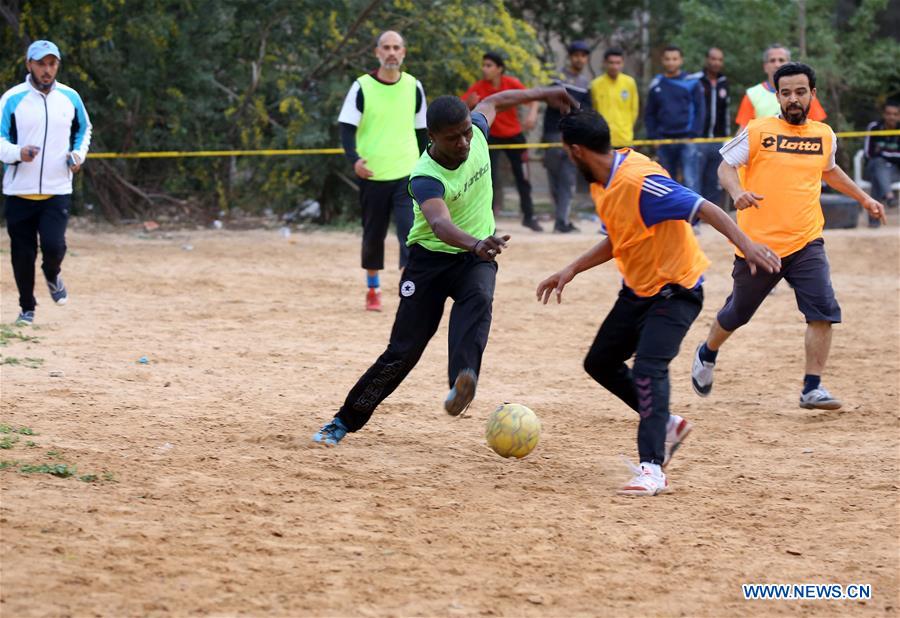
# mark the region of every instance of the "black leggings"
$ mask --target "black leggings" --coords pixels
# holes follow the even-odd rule
[[[510,163],[520,200],[520,206],[525,222],[531,221],[534,215],[531,191],[531,185],[526,175],[525,168],[525,161],[527,157],[527,151],[523,149],[506,149],[500,150],[492,149],[490,154],[493,188],[495,193],[502,197],[502,188],[499,184],[499,158],[501,153],[505,153]],[[525,136],[521,134],[508,138],[490,137],[489,144],[525,144]]]
[[[11,241],[11,256],[14,275],[19,294],[19,303],[22,311],[34,311],[37,301],[34,296],[35,268],[39,237],[42,256],[42,270],[46,279],[54,282],[59,274],[66,251],[65,233],[69,216],[71,195],[57,195],[45,200],[30,200],[15,196],[6,196],[5,209],[8,233]]]
[[[471,369],[479,374],[483,352],[486,346],[492,318],[492,306],[497,268],[496,262],[483,261],[470,253],[454,254],[430,251],[414,244],[400,286],[400,302],[387,348],[350,391],[337,416],[353,432],[365,425],[378,405],[398,387],[417,363],[440,323],[447,297],[454,299],[449,322],[448,386],[453,384],[460,369]]]
[[[676,285],[669,285],[653,297],[640,297],[624,286],[614,306],[602,324],[584,361],[584,368],[590,376],[640,414],[638,433],[638,448],[641,462],[662,464],[664,460],[666,428],[669,417],[669,393],[668,364],[677,356],[681,342],[702,308],[703,292],[701,286],[691,291]],[[631,370],[625,363],[633,354],[635,359]]]

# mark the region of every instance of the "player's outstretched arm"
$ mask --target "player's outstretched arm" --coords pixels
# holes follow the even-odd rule
[[[755,275],[758,268],[770,273],[777,273],[781,267],[781,261],[778,255],[766,246],[762,244],[753,242],[722,209],[708,201],[704,200],[698,210],[698,217],[713,227],[732,242],[744,255],[752,274]]]
[[[444,200],[440,198],[433,198],[424,201],[420,206],[422,212],[436,236],[446,244],[472,252],[482,259],[487,260],[494,260],[507,246],[510,236],[506,235],[500,237],[491,235],[483,239],[478,239],[462,230],[452,222],[449,210]]]
[[[552,107],[558,108],[564,114],[579,107],[579,103],[562,87],[542,87],[522,90],[508,90],[496,93],[480,101],[472,111],[484,114],[489,126],[493,123],[496,113],[507,108],[536,101],[543,101]]]
[[[830,170],[823,172],[823,178],[828,185],[846,195],[854,199],[874,217],[878,218],[882,223],[886,224],[885,206],[864,192],[839,166],[835,166]]]
[[[536,292],[538,301],[546,305],[552,292],[556,293],[557,303],[561,303],[561,295],[564,288],[577,274],[611,260],[613,256],[613,248],[608,236],[566,267],[542,281],[538,286]]]

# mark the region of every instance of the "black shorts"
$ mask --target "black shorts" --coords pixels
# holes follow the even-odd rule
[[[811,242],[798,251],[783,258],[781,272],[771,274],[757,269],[757,275],[751,275],[745,259],[736,256],[732,275],[734,282],[733,291],[716,317],[720,326],[727,331],[733,331],[747,323],[766,297],[783,277],[794,290],[798,308],[805,317],[807,322],[822,321],[833,323],[841,323],[841,309],[835,297],[830,278],[830,268],[824,248],[824,240],[820,238]]]

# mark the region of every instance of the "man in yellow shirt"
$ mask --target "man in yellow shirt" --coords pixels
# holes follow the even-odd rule
[[[782,266],[779,272],[769,274],[759,271],[753,276],[743,255],[738,251],[733,270],[733,291],[718,314],[707,339],[696,351],[692,371],[692,384],[698,395],[707,396],[712,389],[714,368],[719,348],[737,328],[747,323],[768,294],[783,277],[794,289],[798,307],[807,321],[805,344],[806,357],[804,383],[799,405],[808,409],[839,409],[842,405],[820,382],[830,348],[833,324],[841,322],[841,311],[834,294],[822,234],[824,222],[820,199],[822,181],[856,200],[875,217],[884,221],[884,206],[863,192],[835,163],[836,137],[828,125],[807,118],[815,95],[815,74],[811,67],[800,63],[787,63],[774,72],[773,80],[782,114],[752,120],[741,133],[720,150],[724,160],[719,169],[719,180],[734,200],[738,213],[738,225],[753,241],[767,245],[780,257]],[[737,169],[746,166],[745,182],[742,186]]]
[[[624,52],[617,48],[609,48],[604,54],[604,74],[591,81],[590,89],[593,108],[607,121],[611,134],[611,143],[614,148],[629,146],[633,143],[633,129],[639,115],[639,98],[635,80],[622,72],[624,64]]]

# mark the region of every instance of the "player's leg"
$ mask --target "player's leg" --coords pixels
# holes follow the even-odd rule
[[[791,261],[784,267],[785,278],[793,287],[798,307],[808,323],[805,339],[806,362],[803,388],[800,399],[801,408],[838,409],[843,405],[820,383],[830,350],[833,323],[841,323],[841,309],[837,302],[831,282],[829,264],[825,252],[823,239],[817,239],[793,255]]]
[[[65,235],[70,210],[71,200],[71,195],[58,195],[44,201],[38,225],[42,258],[42,269],[51,297],[55,303],[62,305],[66,304],[68,297],[67,290],[60,275],[62,262],[67,249]]]
[[[565,221],[560,219],[560,212],[562,208],[561,198],[562,198],[562,180],[561,170],[563,157],[567,157],[564,150],[560,148],[549,148],[544,151],[543,164],[546,170],[549,188],[554,204],[556,213],[556,217],[554,229],[558,230]]]
[[[669,401],[670,397],[669,364],[677,355],[682,341],[702,308],[703,295],[702,288],[688,290],[678,286],[667,286],[661,293],[653,297],[652,305],[646,313],[640,331],[632,373],[637,393],[640,422],[638,430],[638,448],[641,470],[621,491],[626,494],[653,495],[667,489],[667,481],[662,469],[669,459],[672,448],[666,445],[670,421]]]
[[[411,195],[409,194],[408,185],[409,180],[408,177],[395,182],[392,199],[395,225],[400,249],[399,262],[399,266],[401,270],[406,267],[409,257],[409,248],[405,244],[414,220],[413,203]]]
[[[401,283],[400,301],[387,348],[350,390],[334,420],[326,425],[313,437],[314,441],[331,446],[337,444],[347,432],[354,432],[360,429],[367,423],[377,406],[397,388],[417,363],[440,322],[447,295],[446,274],[449,265],[446,256],[417,247],[412,248],[410,260]]]
[[[524,226],[542,233],[543,229],[534,218],[534,211],[531,190],[531,185],[527,177],[526,169],[527,151],[523,149],[506,149],[506,154],[510,162],[511,168],[515,181],[520,200],[520,207],[523,218],[522,222]],[[513,144],[525,144],[525,136],[520,134],[509,140]]]
[[[585,371],[597,382],[634,410],[638,411],[638,399],[631,370],[625,363],[634,353],[638,342],[640,322],[650,305],[649,301],[639,298],[631,291],[623,287],[615,303],[599,329],[583,363]]]
[[[26,200],[17,196],[5,196],[5,212],[7,223],[7,229],[10,240],[11,258],[15,281],[19,294],[19,303],[21,311],[17,323],[30,324],[33,320],[36,301],[34,294],[35,263],[37,255],[38,241],[38,227],[42,205],[39,201]]]
[[[367,283],[366,310],[381,311],[380,271],[384,269],[384,246],[390,220],[390,213],[392,206],[392,183],[360,180],[360,200],[363,231],[361,254],[362,267],[367,271]]]
[[[483,353],[487,343],[492,319],[492,305],[498,264],[494,261],[484,261],[472,254],[463,254],[458,256],[459,261],[450,291],[450,296],[454,301],[450,316],[448,339],[448,380],[451,390],[445,402],[445,410],[453,416],[462,413],[474,397],[477,379],[480,374]]]
[[[712,325],[706,341],[699,346],[695,352],[692,367],[692,385],[697,394],[705,397],[711,392],[717,355],[720,348],[735,330],[747,323],[778,282],[783,276],[782,272],[771,274],[758,270],[753,276],[746,262],[742,257],[735,257],[732,275],[733,281],[733,289]]]
[[[559,173],[559,199],[556,205],[556,211],[555,215],[556,221],[554,230],[564,233],[570,233],[579,231],[577,227],[572,223],[570,215],[572,202],[576,183],[576,174],[577,170],[574,164],[562,150],[562,158]]]

